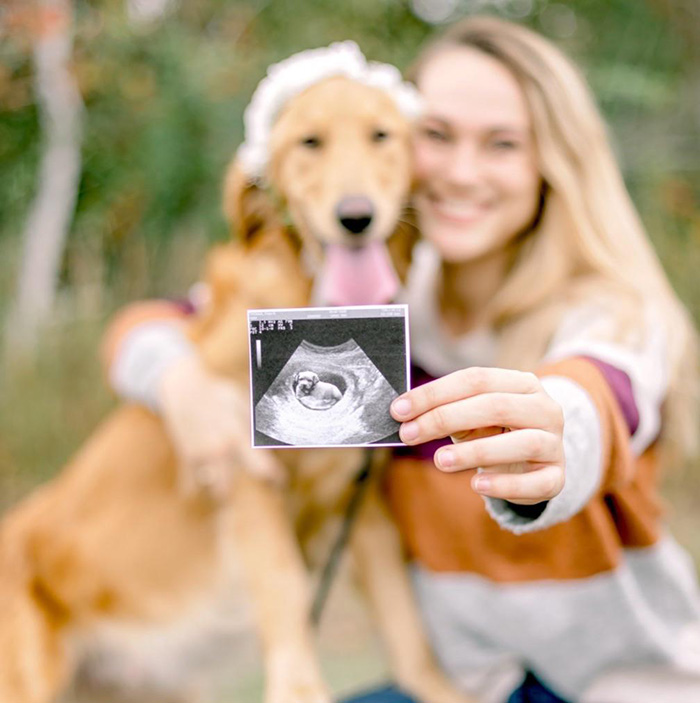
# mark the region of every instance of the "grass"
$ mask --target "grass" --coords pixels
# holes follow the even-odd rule
[[[6,505],[35,485],[53,476],[80,445],[114,402],[101,376],[96,350],[103,323],[102,319],[74,323],[48,330],[43,339],[36,359],[4,367],[0,387],[0,483],[2,487],[2,503]]]

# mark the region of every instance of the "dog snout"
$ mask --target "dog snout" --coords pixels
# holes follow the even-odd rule
[[[339,203],[336,209],[337,218],[344,229],[354,235],[362,234],[370,225],[374,216],[374,208],[370,199],[364,196],[350,196],[342,199]]]

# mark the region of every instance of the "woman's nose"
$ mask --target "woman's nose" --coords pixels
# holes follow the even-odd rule
[[[478,149],[475,144],[467,143],[460,143],[454,147],[444,172],[444,177],[455,185],[464,186],[470,186],[478,182],[481,176],[481,163]]]

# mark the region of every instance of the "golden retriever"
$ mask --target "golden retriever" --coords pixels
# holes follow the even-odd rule
[[[214,651],[225,657],[227,638],[247,621],[250,604],[263,647],[267,703],[325,703],[331,699],[319,668],[309,619],[310,583],[305,560],[316,564],[316,554],[303,552],[320,535],[329,517],[343,512],[362,458],[361,449],[278,451],[290,478],[284,490],[237,470],[227,498],[219,503],[203,494],[183,496],[178,490],[176,457],[161,420],[143,407],[126,405],[116,410],[95,432],[59,476],[11,510],[0,527],[0,699],[4,703],[49,703],[56,700],[80,670],[87,679],[139,701],[192,701],[197,693],[198,665]],[[404,274],[412,241],[395,227],[410,186],[409,126],[389,97],[378,90],[339,76],[319,82],[292,99],[277,119],[271,135],[270,188],[248,183],[234,163],[225,183],[225,209],[243,241],[219,247],[210,257],[205,274],[213,295],[207,309],[191,323],[190,335],[210,368],[238,382],[243,397],[248,383],[246,308],[299,307],[310,303],[315,267],[321,265],[327,243],[388,240],[399,272]],[[399,539],[374,484],[368,492],[353,532],[352,547],[397,683],[419,699],[428,703],[464,702],[437,668],[423,632],[402,558]],[[288,227],[285,210],[295,225]]]

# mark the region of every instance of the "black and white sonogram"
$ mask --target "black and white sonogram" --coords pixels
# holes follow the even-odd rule
[[[261,310],[248,311],[251,369],[252,427],[253,447],[322,447],[335,446],[402,445],[398,433],[399,424],[391,418],[389,408],[392,401],[409,388],[408,331],[408,311],[405,305]]]

